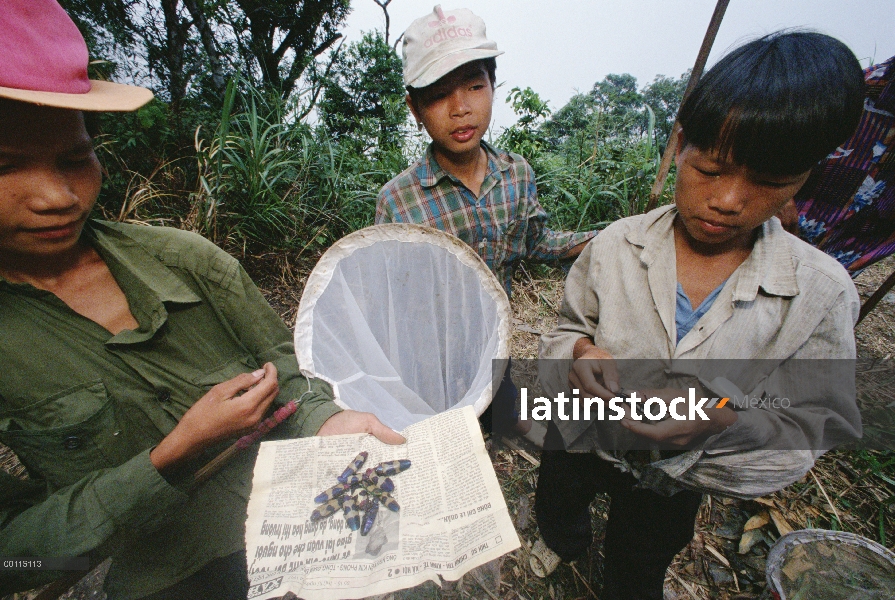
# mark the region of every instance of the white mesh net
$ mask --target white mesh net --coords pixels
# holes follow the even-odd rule
[[[461,241],[440,231],[416,225],[392,224],[364,228],[338,241],[322,257],[310,275],[302,295],[295,331],[295,348],[302,373],[323,379],[333,385],[338,405],[375,414],[395,431],[450,408],[472,405],[480,415],[492,400],[492,359],[507,359],[510,330],[510,306],[504,290],[479,257]],[[503,369],[496,369],[498,383]]]

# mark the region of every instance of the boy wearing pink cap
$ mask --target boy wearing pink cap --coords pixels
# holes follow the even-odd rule
[[[0,442],[13,450],[27,470],[27,480],[0,471],[0,558],[89,557],[92,563],[113,557],[104,587],[109,599],[246,598],[248,587],[244,541],[244,525],[255,451],[245,451],[203,484],[189,487],[194,472],[277,405],[298,399],[299,410],[275,432],[282,437],[368,432],[391,444],[403,440],[371,415],[336,408],[329,385],[299,374],[290,333],[234,259],[198,235],[178,230],[104,222],[89,218],[100,189],[101,171],[81,111],[134,111],[153,97],[147,89],[87,79],[87,47],[73,22],[55,0],[5,0],[0,15],[0,244],[0,317],[5,332],[0,337]],[[62,575],[58,572],[3,569],[0,573],[0,595],[31,588]]]
[[[381,188],[377,204],[375,223],[401,222],[421,224],[443,230],[461,239],[475,250],[500,281],[509,297],[515,268],[526,258],[554,264],[575,258],[596,232],[554,232],[546,227],[547,214],[538,202],[534,172],[523,157],[495,148],[482,139],[490,126],[495,85],[495,57],[503,53],[487,38],[484,21],[466,9],[443,11],[439,5],[429,14],[414,21],[404,33],[403,49],[404,79],[407,90],[406,102],[421,128],[425,128],[432,140],[424,156]],[[516,422],[512,415],[517,393],[509,377],[509,367],[494,400],[494,428],[502,431]],[[518,424],[517,431],[524,432],[531,424]],[[490,408],[483,421],[489,428]]]

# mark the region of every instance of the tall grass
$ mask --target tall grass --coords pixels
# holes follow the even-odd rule
[[[649,118],[647,131],[640,137],[620,135],[609,128],[604,129],[603,112],[596,114],[589,129],[581,129],[559,146],[551,148],[545,143],[533,144],[529,138],[538,138],[538,131],[520,131],[515,126],[505,131],[497,141],[507,149],[522,154],[531,164],[535,171],[540,201],[551,216],[551,226],[556,229],[579,230],[601,229],[615,220],[643,212],[661,159],[661,153],[655,142],[656,115],[649,106],[645,106]],[[672,201],[671,191],[662,197],[665,203]]]
[[[351,140],[334,138],[320,125],[315,127],[295,117],[295,111],[277,95],[269,95],[238,79],[228,84],[221,113],[195,129],[192,147],[180,152],[180,158],[168,159],[161,151],[154,157],[149,149],[134,157],[134,139],[146,134],[135,133],[126,138],[109,135],[96,137],[96,147],[107,168],[107,189],[100,209],[106,218],[179,227],[197,231],[234,253],[282,251],[318,253],[349,232],[373,223],[376,195],[382,185],[408,164],[405,148],[415,147],[411,136],[403,148],[377,148],[375,152],[359,152]],[[138,163],[132,170],[127,163]]]
[[[329,133],[324,124],[313,125],[295,117],[295,110],[277,95],[269,95],[236,78],[227,87],[220,114],[207,118],[196,127],[191,145],[172,159],[164,153],[151,157],[153,133],[139,132],[98,138],[98,148],[112,174],[113,192],[102,204],[107,218],[175,226],[197,231],[232,252],[257,254],[274,251],[318,254],[339,238],[372,223],[379,188],[423,153],[427,139],[410,128],[405,129],[400,146],[368,149]],[[521,107],[533,106],[530,121],[497,139],[497,144],[511,151],[522,151],[534,167],[541,201],[551,216],[550,226],[556,229],[585,230],[601,228],[619,218],[643,211],[660,158],[653,133],[655,118],[650,110],[649,132],[634,138],[605,131],[599,115],[590,128],[580,130],[560,148],[553,148],[540,137],[537,125],[549,112],[528,89],[511,97]],[[156,106],[149,123],[163,122]],[[145,148],[140,155],[135,149],[142,144]],[[130,170],[129,160],[139,165]]]

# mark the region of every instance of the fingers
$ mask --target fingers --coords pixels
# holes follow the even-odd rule
[[[684,446],[688,444],[697,436],[691,423],[672,420],[668,420],[653,424],[635,420],[627,417],[621,421],[622,425],[634,433],[645,438],[653,441],[676,446]]]
[[[359,412],[351,410],[344,410],[330,417],[323,425],[317,433],[318,436],[324,436],[345,434],[362,433],[372,434],[382,442],[393,445],[405,443],[406,439],[399,434],[382,424],[376,416],[371,413]]]
[[[392,445],[399,445],[405,443],[406,439],[398,433],[381,423],[378,418],[371,414],[372,421],[370,433],[384,443]]]
[[[269,390],[270,386],[277,384],[276,379],[277,372],[275,366],[271,363],[266,363],[263,368],[251,373],[243,373],[231,379],[216,385],[210,391],[214,392],[215,397],[222,399],[227,399],[235,397],[238,393],[247,390],[253,386],[262,387],[263,390]]]
[[[663,441],[665,438],[664,432],[659,432],[659,425],[647,424],[634,420],[629,417],[625,417],[621,422],[624,427],[636,434],[645,438],[655,441]]]
[[[604,384],[611,392],[616,393],[620,391],[619,378],[616,362],[611,357],[609,358],[600,360]]]
[[[264,413],[271,402],[275,399],[279,392],[276,367],[271,363],[267,363],[262,370],[264,374],[254,387],[253,387],[237,398],[246,403],[255,405],[255,412],[259,413],[259,416]]]
[[[617,382],[618,377],[614,362],[610,361],[587,358],[582,358],[575,362],[569,376],[570,381],[574,387],[588,394],[606,399],[612,398],[619,389]],[[612,382],[614,389],[606,379],[606,368],[611,368],[610,374],[615,378]],[[598,375],[602,381],[598,380]]]
[[[607,399],[612,397],[620,391],[618,370],[612,355],[605,351],[592,345],[590,345],[580,353],[578,358],[573,365],[573,370],[576,376],[574,382],[570,372],[570,381],[580,389],[592,395]]]

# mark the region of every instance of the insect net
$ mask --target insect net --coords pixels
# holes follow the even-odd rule
[[[772,596],[777,600],[891,600],[895,595],[895,554],[879,544],[862,536],[848,532],[811,529],[793,531],[782,536],[770,550],[767,560],[767,584]]]
[[[432,228],[406,224],[385,224],[357,231],[336,242],[322,257],[310,275],[301,298],[295,330],[295,344],[299,365],[305,375],[321,378],[333,385],[337,403],[344,408],[375,413],[383,423],[397,430],[449,409],[472,405],[479,416],[486,409],[503,373],[510,334],[509,301],[498,281],[474,251],[458,239]]]

